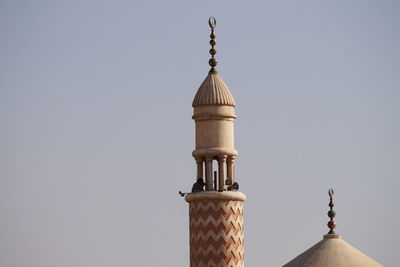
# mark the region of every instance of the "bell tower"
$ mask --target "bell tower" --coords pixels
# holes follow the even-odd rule
[[[185,200],[189,203],[190,259],[190,267],[196,267],[204,266],[239,267],[244,266],[243,220],[243,203],[246,197],[239,191],[239,185],[236,179],[234,162],[238,154],[234,146],[235,101],[227,86],[220,76],[216,69],[217,62],[215,58],[216,52],[215,48],[216,43],[214,31],[216,26],[216,19],[211,17],[208,22],[211,29],[210,40],[211,49],[209,51],[212,57],[209,61],[210,69],[207,76],[199,88],[192,103],[194,109],[193,118],[195,122],[195,149],[192,153],[197,166],[197,174],[191,193],[186,194]]]

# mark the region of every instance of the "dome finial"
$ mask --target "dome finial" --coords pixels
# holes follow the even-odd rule
[[[218,62],[215,58],[216,51],[214,48],[214,47],[216,44],[214,30],[216,26],[216,20],[214,17],[210,17],[208,22],[211,29],[211,31],[210,38],[211,38],[210,42],[211,48],[209,51],[212,57],[211,58],[209,61],[209,65],[211,66],[211,70],[214,70],[214,68],[217,64]]]
[[[331,189],[329,189],[328,193],[330,200],[329,205],[330,209],[327,214],[330,219],[330,220],[327,224],[330,229],[331,230],[327,233],[330,234],[336,234],[334,230],[334,229],[336,226],[336,222],[333,221],[336,215],[335,211],[333,209],[334,206],[333,201],[334,191],[331,187]]]

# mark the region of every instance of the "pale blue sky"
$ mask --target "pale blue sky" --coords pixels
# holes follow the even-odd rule
[[[198,87],[207,74],[209,30],[207,20],[209,16],[216,16],[218,70],[233,94],[237,103],[236,144],[239,154],[236,171],[241,190],[248,198],[245,205],[246,266],[281,266],[318,241],[327,230],[328,187],[336,190],[337,231],[351,244],[386,266],[400,266],[398,247],[399,226],[400,124],[400,1],[307,1],[3,1],[0,6],[0,265],[10,267],[123,267],[188,266],[188,206],[176,191],[189,191],[195,177],[195,163],[191,156],[194,145],[194,127],[191,102]]]

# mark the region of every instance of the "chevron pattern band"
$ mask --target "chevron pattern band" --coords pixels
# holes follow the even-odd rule
[[[209,199],[204,200],[197,200],[190,202],[189,206],[190,226],[190,267],[244,267],[243,218],[243,201],[235,200]]]

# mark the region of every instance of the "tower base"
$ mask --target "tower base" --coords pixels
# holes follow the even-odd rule
[[[187,194],[185,199],[189,204],[190,232],[190,267],[208,267],[212,266],[225,267],[244,267],[244,245],[243,238],[244,234],[243,225],[243,203],[246,198],[245,195],[239,192],[227,191],[222,192],[210,191]]]

